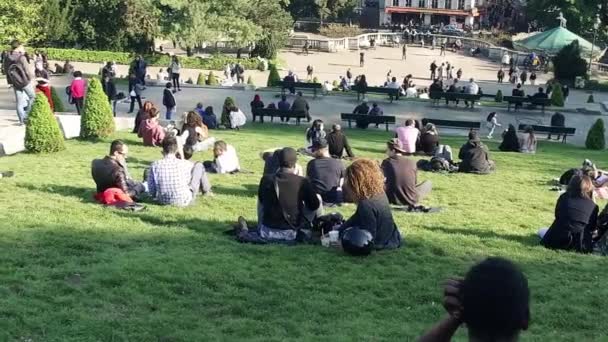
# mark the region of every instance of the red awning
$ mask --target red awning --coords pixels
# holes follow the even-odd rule
[[[403,7],[388,7],[384,9],[386,13],[415,13],[432,14],[454,16],[480,16],[476,8],[469,11],[462,10],[430,8],[425,8]]]

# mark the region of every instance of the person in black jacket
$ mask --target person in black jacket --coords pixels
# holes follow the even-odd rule
[[[329,147],[329,152],[332,157],[339,159],[343,157],[345,151],[346,151],[348,158],[354,158],[355,156],[348,142],[346,135],[341,131],[341,126],[336,124],[332,126],[332,130],[326,137]]]
[[[108,73],[103,79],[102,88],[108,99],[108,100],[112,106],[113,111],[113,115],[116,116],[116,103],[117,91],[116,87],[112,78]]]
[[[291,111],[295,113],[303,113],[306,117],[309,122],[311,121],[311,117],[309,113],[310,107],[308,103],[304,97],[303,96],[302,92],[297,92],[297,96],[291,106]]]
[[[171,117],[175,114],[176,110],[176,103],[175,98],[171,90],[172,86],[172,82],[167,82],[165,90],[164,88],[163,97],[163,104],[166,108],[166,119],[171,121]]]
[[[346,221],[340,228],[341,235],[347,228],[354,227],[369,231],[374,239],[374,246],[376,250],[387,249],[392,249],[401,247],[401,235],[397,226],[394,221],[390,205],[384,190],[384,176],[377,162],[367,159],[358,159],[349,166],[346,171],[345,185],[350,195],[357,205],[357,209],[353,216]]]
[[[312,222],[316,216],[320,216],[322,209],[321,203],[312,185],[308,179],[295,174],[297,159],[297,152],[291,148],[284,148],[279,153],[279,162],[280,168],[277,172],[265,174],[261,180],[258,191],[258,230],[250,232],[244,219],[240,217],[236,232],[238,239],[245,242],[294,242],[299,230],[307,227],[307,222]]]
[[[592,199],[593,194],[593,184],[592,179],[588,176],[579,174],[572,177],[565,193],[559,197],[555,210],[555,220],[549,229],[540,229],[541,243],[545,247],[553,249],[574,250],[578,252],[587,253],[592,251],[592,235],[596,228],[599,209]]]
[[[476,131],[471,131],[469,134],[469,140],[461,148],[459,152],[459,159],[461,159],[461,163],[459,165],[459,172],[482,174],[488,174],[494,171],[495,166],[494,162],[489,159],[489,155],[486,147],[479,139]]]
[[[110,154],[102,159],[93,160],[91,168],[91,173],[97,189],[97,193],[101,193],[110,188],[118,188],[131,197],[136,198],[145,192],[145,188],[143,184],[135,181],[130,178],[127,167],[126,160],[128,149],[127,145],[120,140],[116,140],[111,143],[110,150]]]
[[[551,116],[551,126],[556,127],[565,127],[565,117],[562,113],[557,112]],[[560,141],[561,135],[562,134],[558,134],[556,140]],[[552,136],[550,132],[547,139],[550,140]]]
[[[503,141],[499,146],[499,150],[505,152],[520,152],[520,146],[519,139],[517,135],[517,130],[513,124],[509,124],[508,128],[503,134]]]

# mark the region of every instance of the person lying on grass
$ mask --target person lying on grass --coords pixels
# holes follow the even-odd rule
[[[234,147],[221,140],[215,142],[213,150],[214,156],[214,161],[206,161],[203,163],[207,172],[212,173],[224,174],[231,173],[229,174],[235,173],[240,171],[240,165],[237,153]]]
[[[244,218],[239,216],[235,232],[238,240],[242,242],[264,243],[273,242],[295,243],[299,230],[307,229],[317,216],[321,216],[323,207],[309,180],[295,174],[295,167],[297,163],[297,152],[291,148],[283,148],[278,155],[280,170],[275,173],[266,174],[262,177],[258,191],[258,229],[250,231]]]
[[[530,318],[530,294],[527,278],[518,267],[508,260],[500,258],[488,258],[470,269],[464,279],[450,279],[445,283],[443,306],[449,315],[421,337],[418,342],[449,342],[462,324],[467,325],[469,342],[514,342],[519,340],[520,332],[528,329]]]
[[[357,159],[346,169],[345,185],[349,193],[349,198],[352,198],[357,205],[356,212],[340,228],[340,236],[349,228],[357,228],[368,231],[373,238],[374,244],[374,248],[378,250],[385,249],[392,249],[401,247],[402,239],[397,226],[394,221],[390,205],[384,190],[384,176],[377,162],[369,159]]]

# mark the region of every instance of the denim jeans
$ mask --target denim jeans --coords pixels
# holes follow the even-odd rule
[[[171,118],[176,112],[176,107],[166,107],[167,111],[166,112],[166,120],[171,120]]]
[[[17,113],[20,123],[24,123],[30,111],[35,98],[34,86],[31,83],[24,88],[20,90],[14,89],[16,100],[16,109]]]

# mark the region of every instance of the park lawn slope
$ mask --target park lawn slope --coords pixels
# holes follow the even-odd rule
[[[255,174],[211,175],[215,198],[199,198],[195,206],[182,209],[148,204],[146,212],[130,213],[105,208],[93,202],[94,184],[90,175],[90,160],[106,155],[111,138],[98,143],[66,141],[67,151],[44,155],[21,154],[0,159],[0,170],[15,170],[16,177],[0,180],[0,340],[65,341],[203,341],[364,340],[401,341],[413,339],[445,314],[441,306],[441,282],[451,275],[462,275],[474,263],[488,256],[502,256],[516,261],[528,275],[532,296],[532,321],[523,341],[601,341],[604,337],[601,326],[608,318],[605,308],[606,258],[551,251],[538,246],[537,229],[551,224],[557,193],[549,191],[548,181],[589,157],[601,167],[608,164],[605,152],[591,152],[570,146],[540,141],[538,155],[491,152],[499,171],[489,176],[419,173],[419,180],[432,180],[435,190],[423,204],[444,207],[443,213],[425,215],[393,212],[406,242],[402,250],[378,253],[359,260],[319,246],[263,246],[238,244],[222,233],[241,215],[255,222],[257,188],[263,167],[258,153],[264,149],[283,146],[302,147],[305,127],[252,125],[239,132],[211,131],[214,136],[236,146],[243,168]],[[347,132],[356,154],[382,160],[389,132],[372,130]],[[143,147],[134,134],[120,133],[112,137],[122,139],[130,146],[129,167],[132,177],[140,179],[145,167],[160,157],[160,149]],[[465,138],[454,137],[441,140],[457,150]],[[355,209],[352,204],[335,210],[349,216]],[[194,155],[196,160],[210,160],[211,152]]]

